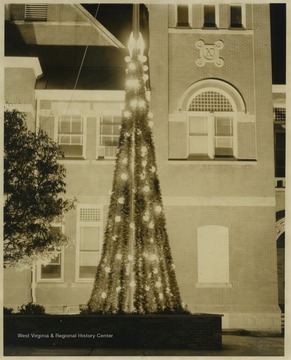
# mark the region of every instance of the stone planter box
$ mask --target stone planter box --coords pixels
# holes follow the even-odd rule
[[[123,348],[166,348],[221,349],[222,345],[221,322],[221,315],[200,314],[188,315],[113,315],[109,316],[99,315],[12,315],[4,316],[4,345],[33,346],[90,347]]]

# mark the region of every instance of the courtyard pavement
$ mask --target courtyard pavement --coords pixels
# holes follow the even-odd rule
[[[128,349],[96,348],[82,347],[84,348],[56,347],[41,347],[7,346],[4,350],[4,356],[54,356],[94,356],[98,357],[103,356],[134,356],[138,357],[143,356],[173,356],[177,357],[184,356],[242,356],[270,356],[275,357],[284,356],[284,337],[266,337],[250,336],[228,335],[223,335],[222,340],[223,346],[222,350],[203,350],[181,349]]]

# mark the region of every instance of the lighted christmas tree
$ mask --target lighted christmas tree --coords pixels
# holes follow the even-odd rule
[[[166,227],[165,217],[156,165],[155,151],[152,133],[153,120],[152,115],[149,111],[149,102],[147,98],[146,85],[148,78],[147,72],[146,58],[143,54],[143,41],[139,31],[137,36],[131,35],[131,44],[130,55],[125,58],[127,63],[126,78],[125,107],[123,112],[113,185],[101,259],[97,269],[96,277],[88,308],[90,312],[109,313],[145,313],[176,312],[182,310],[180,295],[175,274],[175,269],[170,250]]]

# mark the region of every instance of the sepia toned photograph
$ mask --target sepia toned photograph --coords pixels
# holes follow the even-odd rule
[[[4,195],[3,246],[3,355],[8,356],[106,356],[241,356],[286,357],[285,320],[285,249],[286,133],[286,3],[213,1],[167,2],[85,2],[81,4],[57,1],[50,3],[13,1],[2,4],[4,99],[3,132]]]

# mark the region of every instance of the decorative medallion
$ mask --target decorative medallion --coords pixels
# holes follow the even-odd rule
[[[213,62],[217,67],[221,67],[225,64],[223,59],[219,57],[219,52],[224,46],[223,42],[220,40],[217,41],[213,44],[207,44],[202,40],[198,40],[195,44],[195,45],[200,51],[200,57],[197,59],[196,64],[201,67],[205,65],[206,62]]]

